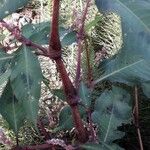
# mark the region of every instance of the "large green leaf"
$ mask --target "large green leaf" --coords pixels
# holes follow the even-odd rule
[[[20,102],[23,102],[23,106],[27,114],[28,118],[29,119],[34,123],[36,123],[37,116],[38,110],[38,101],[40,97],[41,83],[42,79],[42,75],[40,66],[39,62],[37,58],[30,50],[30,49],[25,46],[22,46],[18,51],[13,63],[12,67],[12,71],[10,79],[11,80],[12,88],[17,98]]]
[[[96,0],[96,4],[100,11],[107,12],[111,11],[117,13],[121,16],[122,25],[123,39],[123,45],[120,54],[115,57],[115,58],[111,60],[106,63],[105,64],[102,69],[106,70],[105,71],[105,73],[95,82],[97,83],[103,80],[108,78],[114,81],[122,82],[126,83],[135,84],[140,84],[144,82],[148,82],[150,79],[150,64],[149,60],[150,56],[150,18],[150,5],[150,1],[144,0],[138,0],[134,1],[130,0],[123,1],[125,0]]]
[[[39,24],[29,24],[24,26],[22,30],[23,35],[27,38],[31,39],[34,42],[38,44],[44,45],[49,43],[50,26],[51,26],[50,22],[43,22]],[[76,33],[73,31],[68,30],[70,29],[66,29],[63,27],[59,27],[59,34],[62,46],[63,47],[67,46],[75,42],[76,42]]]
[[[18,101],[13,93],[12,88],[10,84],[10,82],[8,82],[4,90],[0,99],[0,112],[4,119],[8,122],[10,127],[15,133],[16,134],[18,133],[19,129],[23,124],[23,122],[25,118],[25,114],[22,103],[21,103]]]
[[[107,144],[110,144],[115,140],[120,138],[125,135],[124,134],[123,132],[117,130],[118,127],[122,125],[122,123],[129,123],[129,122],[131,118],[131,112],[132,108],[129,106],[130,96],[126,91],[121,89],[122,88],[114,87],[113,87],[111,91],[105,90],[102,94],[96,101],[94,111],[92,115],[92,118],[94,122],[98,124],[98,126],[99,132],[98,130],[99,139],[102,143],[103,142]]]
[[[28,2],[30,0],[0,0],[0,20],[1,20],[5,17],[14,12],[19,8],[25,6]]]

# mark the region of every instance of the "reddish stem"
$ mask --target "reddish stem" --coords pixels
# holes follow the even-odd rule
[[[52,14],[53,14],[52,18],[52,22],[51,31],[49,45],[51,46],[49,47],[57,51],[61,51],[61,45],[59,35],[59,31],[58,33],[59,29],[58,30],[59,26],[59,22],[58,24],[59,20],[58,22],[59,18],[59,10],[60,0],[53,0],[53,10]]]
[[[66,96],[66,100],[70,106],[72,110],[72,114],[75,126],[77,131],[78,137],[80,142],[85,142],[87,139],[87,133],[84,127],[79,111],[77,106],[78,104],[78,99],[79,99],[75,88],[74,87],[68,75],[65,67],[63,62],[61,58],[61,46],[58,29],[59,10],[59,8],[60,0],[53,0],[53,8],[52,23],[50,39],[49,44],[49,52],[51,56],[52,56],[52,53],[56,55],[55,56],[49,58],[53,59],[56,63],[56,65],[59,73],[62,80],[64,92]]]
[[[78,89],[80,81],[81,71],[81,56],[83,45],[82,47],[83,43],[82,43],[83,41],[85,32],[84,30],[85,22],[88,10],[88,8],[90,4],[91,0],[87,0],[87,2],[85,8],[83,12],[83,14],[81,18],[81,21],[79,23],[79,28],[78,26],[79,30],[78,28],[77,39],[78,50],[77,59],[77,65],[76,72],[75,85],[77,89]]]
[[[84,127],[79,111],[77,106],[78,104],[78,99],[79,99],[77,95],[76,91],[72,83],[69,78],[64,65],[62,61],[63,60],[56,60],[57,68],[60,74],[61,80],[62,78],[64,92],[65,92],[67,103],[71,106],[73,119],[74,120],[74,124],[76,128],[79,141],[83,143],[84,142],[86,142],[87,138],[87,133]]]
[[[26,38],[22,35],[21,34],[17,27],[13,27],[8,24],[4,21],[0,21],[0,24],[4,27],[9,31],[13,34],[11,35],[15,35],[14,36],[18,41],[27,46],[29,46],[33,48],[38,49],[44,54],[46,55],[48,51],[47,50],[46,48],[42,47],[42,46],[37,44]]]

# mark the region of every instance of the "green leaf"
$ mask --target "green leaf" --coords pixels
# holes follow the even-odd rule
[[[38,44],[45,45],[45,44],[49,44],[49,37],[50,29],[51,25],[50,22],[43,22],[39,24],[29,24],[24,26],[22,30],[23,35],[27,38],[31,39],[34,42]],[[62,27],[59,27],[59,34],[62,46],[63,47],[67,46],[75,42],[76,42],[76,35],[74,31],[70,31],[69,29],[66,29]]]
[[[134,1],[130,0],[123,1],[125,0],[96,0],[96,4],[100,11],[107,12],[111,11],[116,13],[121,16],[122,25],[123,39],[123,45],[121,49],[121,52],[116,57],[105,63],[103,67],[104,73],[100,78],[96,80],[96,84],[97,83],[105,79],[109,79],[113,81],[121,82],[133,85],[137,84],[141,85],[144,82],[149,82],[150,80],[150,65],[149,61],[150,57],[150,41],[149,43],[150,35],[150,20],[148,19],[150,16],[150,1],[142,0],[138,0]]]
[[[50,22],[41,22],[43,23],[35,24],[28,24],[24,26],[22,30],[23,34],[26,38],[28,38],[34,42],[35,43],[45,45],[43,44],[48,44],[49,40],[50,27],[50,25],[51,27]]]
[[[54,89],[53,91],[52,89],[52,94],[57,97],[63,101],[66,101],[66,98],[62,89]]]
[[[73,128],[73,124],[72,115],[71,108],[69,106],[65,106],[61,111],[59,115],[59,123],[58,127],[54,129],[54,132],[57,132],[61,130],[69,130]]]
[[[71,44],[76,42],[76,32],[72,31],[70,32],[69,32],[63,37],[61,41],[62,47],[68,46],[71,45]]]
[[[80,148],[83,148],[87,150],[101,150],[102,148],[103,147],[99,144],[91,144],[93,143],[89,144],[90,143],[82,145],[81,144]]]
[[[25,118],[25,114],[22,103],[21,103],[18,101],[13,93],[12,88],[10,84],[10,82],[8,82],[4,90],[0,99],[0,112],[3,117],[8,123],[10,127],[15,133],[17,135],[18,132],[20,127],[23,125],[23,122]]]
[[[23,7],[27,4],[29,0],[0,0],[0,20],[1,20],[10,14],[16,11],[18,8]]]
[[[22,46],[18,51],[13,63],[12,67],[12,71],[10,79],[11,80],[12,88],[15,94],[17,99],[21,102],[23,102],[23,106],[27,114],[29,120],[36,124],[37,115],[38,111],[38,103],[40,96],[41,84],[42,78],[42,74],[39,62],[37,58],[30,50],[30,49],[24,46]]]
[[[34,42],[40,44],[44,44],[42,45],[47,44],[48,44],[49,40],[50,27],[50,23],[48,22],[43,22],[43,23],[32,25],[34,24],[31,24],[32,28],[31,27],[32,31],[31,29],[32,32],[30,34],[32,35],[28,38],[30,39]]]
[[[61,111],[59,115],[59,123],[58,127],[54,129],[54,132],[57,132],[61,130],[70,130],[74,127],[73,123],[72,112],[70,106],[65,106]],[[86,114],[86,112],[84,108],[83,107],[79,107],[79,111],[81,116],[81,118],[85,118],[84,117]]]
[[[126,91],[121,89],[122,88],[114,87],[113,87],[111,91],[105,90],[102,94],[96,101],[94,111],[92,115],[92,118],[94,122],[98,124],[99,131],[98,132],[99,137],[100,141],[106,143],[106,144],[110,144],[115,140],[123,137],[124,135],[124,133],[120,131],[117,130],[117,126],[118,127],[122,125],[122,123],[129,123],[131,118],[131,110],[132,110],[128,103],[129,103],[130,97],[130,96]]]
[[[85,106],[89,108],[91,104],[90,95],[90,90],[87,88],[83,82],[82,81],[79,87],[79,96],[81,100],[81,101]]]

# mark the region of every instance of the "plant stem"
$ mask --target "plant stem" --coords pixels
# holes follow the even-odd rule
[[[79,141],[83,143],[84,142],[86,142],[87,138],[87,133],[85,129],[79,112],[78,107],[78,101],[79,99],[76,90],[73,85],[68,75],[65,67],[61,57],[61,45],[59,35],[58,26],[59,14],[59,10],[60,0],[53,0],[53,7],[52,22],[50,38],[49,43],[49,55],[51,56],[50,58],[54,60],[56,62],[56,66],[62,80],[64,93],[65,93],[67,103],[69,104],[72,110],[72,114],[74,122],[74,124],[76,128]]]
[[[63,60],[56,60],[57,68],[60,74],[60,76],[62,80],[64,92],[66,96],[66,100],[67,102],[70,106],[72,110],[72,114],[75,127],[77,131],[78,138],[80,142],[86,142],[87,138],[87,133],[84,127],[79,111],[77,106],[78,104],[79,99],[77,95],[77,93],[70,79],[71,78],[69,78],[64,65],[62,61]]]
[[[51,31],[49,45],[50,47],[49,48],[51,52],[51,48],[56,51],[61,51],[61,45],[59,35],[59,12],[60,0],[52,0],[53,2],[53,8],[52,6],[53,10],[52,15],[52,20]]]
[[[135,126],[136,126],[138,137],[140,148],[140,150],[144,150],[143,145],[142,138],[141,137],[141,133],[139,125],[139,104],[138,93],[138,89],[136,85],[134,89],[135,97],[135,101],[134,116]]]

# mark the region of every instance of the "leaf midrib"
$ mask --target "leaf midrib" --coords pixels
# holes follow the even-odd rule
[[[126,69],[138,64],[144,61],[144,59],[141,59],[128,65],[120,69],[118,69],[109,74],[106,75],[101,78],[96,80],[94,83],[95,84],[96,84],[105,79],[120,72]]]

